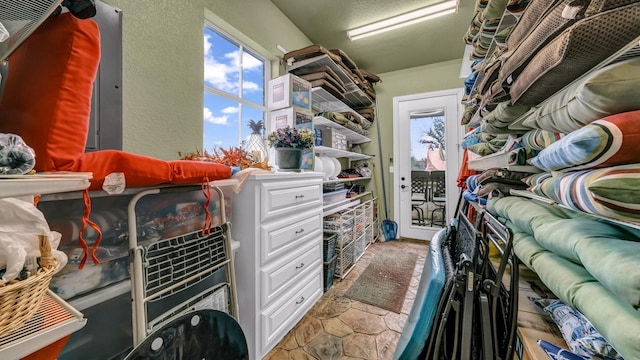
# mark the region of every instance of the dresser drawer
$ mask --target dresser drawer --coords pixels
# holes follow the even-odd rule
[[[322,271],[315,272],[304,278],[302,282],[304,285],[302,288],[298,287],[292,291],[290,296],[286,296],[287,300],[279,306],[272,307],[261,313],[262,341],[262,351],[265,353],[284,337],[284,336],[303,316],[315,303],[322,295],[323,291],[322,278]]]
[[[309,242],[315,241],[321,242],[318,238],[321,232],[322,222],[321,214],[316,211],[308,212],[301,214],[293,214],[288,218],[281,221],[269,223],[266,225],[261,226],[260,246],[261,250],[261,264],[266,264],[279,256],[282,256],[291,252]]]
[[[296,212],[314,206],[321,210],[322,204],[322,191],[320,179],[316,180],[281,182],[271,182],[261,184],[261,203],[262,221],[279,216]]]
[[[288,256],[278,260],[269,266],[260,270],[262,293],[261,297],[263,308],[276,299],[280,298],[281,295],[296,285],[301,283],[299,280],[315,269],[317,271],[322,268],[322,247],[319,233],[317,234],[317,241],[310,247],[306,246],[292,256]]]

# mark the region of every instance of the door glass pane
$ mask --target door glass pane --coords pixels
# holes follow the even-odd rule
[[[412,225],[417,226],[428,226],[433,227],[444,226],[446,221],[445,170],[446,159],[444,109],[432,109],[425,111],[410,113],[411,154],[411,203]]]

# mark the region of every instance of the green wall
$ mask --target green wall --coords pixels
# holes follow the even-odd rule
[[[380,74],[382,81],[375,86],[377,98],[377,119],[382,137],[382,155],[384,163],[384,172],[389,216],[393,218],[393,176],[388,171],[390,163],[393,157],[393,97],[464,87],[463,79],[459,78],[462,59],[428,65]],[[369,132],[373,141],[362,149],[367,153],[378,153],[377,136],[376,131],[373,127]],[[381,181],[376,181],[376,192],[382,204],[382,186]],[[380,160],[376,157],[375,162],[376,176],[380,175],[379,168]]]
[[[278,75],[278,56],[282,55],[276,48],[277,43],[290,50],[308,46],[311,42],[270,1],[256,0],[231,1],[227,0],[193,0],[180,2],[165,0],[105,0],[106,3],[122,10],[123,40],[123,150],[130,152],[169,160],[178,158],[178,152],[190,152],[202,146],[203,118],[203,33],[205,9],[209,10],[227,24],[215,24],[223,27],[231,25],[240,32],[231,35],[243,35],[252,40],[258,51],[267,51],[274,64],[273,77]]]
[[[178,152],[190,152],[201,146],[203,126],[203,30],[205,14],[214,23],[272,60],[272,78],[282,74],[281,54],[275,45],[280,45],[291,51],[311,44],[310,40],[285,17],[273,3],[263,0],[194,0],[178,2],[165,0],[105,0],[105,2],[123,10],[123,147],[125,151],[169,160],[178,158]],[[381,127],[384,162],[387,170],[393,151],[392,141],[393,97],[463,87],[463,81],[459,76],[461,60],[446,62],[381,74],[382,82],[376,85],[378,113],[378,121]],[[367,153],[378,154],[377,136],[373,127],[370,132],[373,141],[362,148]],[[385,171],[389,208],[392,209],[391,176]],[[375,173],[379,175],[379,158],[375,157]],[[381,181],[376,182],[376,192],[381,197]]]

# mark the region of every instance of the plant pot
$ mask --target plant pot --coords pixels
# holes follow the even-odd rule
[[[300,169],[302,164],[302,149],[296,148],[275,148],[276,154],[276,164],[279,169],[285,170],[289,170]]]

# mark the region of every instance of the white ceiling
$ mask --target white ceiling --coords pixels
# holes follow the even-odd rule
[[[313,43],[322,45],[329,49],[342,49],[359,67],[376,74],[462,58],[465,45],[463,39],[471,21],[475,4],[474,0],[460,0],[458,12],[396,30],[354,41],[348,39],[346,31],[351,29],[437,3],[442,0],[275,0],[271,0]]]

